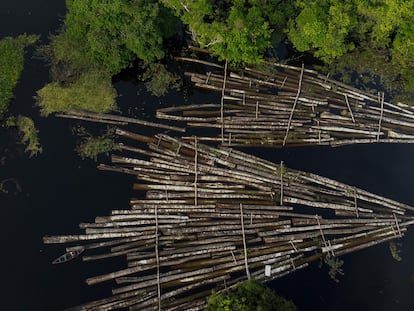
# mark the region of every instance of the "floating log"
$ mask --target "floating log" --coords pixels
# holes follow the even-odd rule
[[[372,143],[414,143],[414,108],[406,105],[388,103],[384,98],[384,92],[378,95],[357,89],[305,68],[267,62],[267,71],[249,68],[235,69],[228,68],[227,64],[215,66],[215,72],[211,71],[211,62],[206,73],[187,72],[195,87],[217,92],[221,95],[220,103],[214,103],[162,108],[157,110],[157,118],[187,122],[187,127],[212,129],[210,136],[198,137],[200,142],[215,142],[225,146],[260,147],[270,147],[323,145],[340,146],[349,144]],[[200,62],[196,59],[180,58],[184,61]],[[191,140],[191,136],[184,138],[185,142]]]
[[[95,222],[80,224],[84,234],[77,235],[44,237],[44,243],[75,243],[67,248],[85,247],[84,260],[96,260],[117,256],[125,256],[128,265],[111,272],[89,278],[85,281],[90,285],[114,280],[117,285],[113,290],[113,296],[82,305],[81,310],[109,310],[125,308],[132,310],[202,310],[213,288],[219,292],[251,277],[263,282],[275,279],[299,270],[324,257],[334,257],[370,247],[403,236],[410,225],[414,223],[413,207],[368,192],[361,189],[320,176],[295,170],[224,146],[213,147],[200,143],[200,137],[183,140],[160,134],[153,137],[148,137],[118,129],[117,134],[129,156],[112,155],[112,165],[99,165],[99,169],[136,175],[134,188],[139,194],[139,198],[130,200],[131,209],[112,210],[111,215],[96,217]],[[148,144],[148,151],[134,146],[135,142]],[[88,255],[88,249],[96,249],[95,254]],[[382,120],[381,131],[386,123]],[[271,267],[265,274],[266,266]]]
[[[175,131],[180,132],[185,132],[185,128],[179,128],[179,127],[156,123],[144,120],[140,120],[135,118],[121,116],[117,115],[100,113],[93,112],[81,110],[72,110],[57,114],[56,116],[64,118],[76,119],[81,120],[108,124],[121,125],[135,124]]]

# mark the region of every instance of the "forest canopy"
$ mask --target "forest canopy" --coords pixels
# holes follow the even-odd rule
[[[170,12],[158,0],[132,0],[128,1],[120,0],[105,1],[101,0],[67,0],[67,12],[62,31],[59,35],[52,37],[51,47],[54,63],[66,62],[71,64],[78,72],[93,67],[103,68],[113,74],[119,73],[122,69],[127,68],[134,59],[138,58],[150,62],[164,57],[163,38],[172,35],[177,21]]]
[[[263,59],[263,55],[266,50],[272,46],[272,41],[279,41],[288,17],[292,12],[293,8],[289,2],[285,3],[277,0],[263,1],[251,0],[218,1],[204,0],[182,1],[176,0],[160,0],[167,6],[172,9],[177,16],[179,16],[182,22],[189,27],[193,40],[202,47],[207,48],[220,59],[226,59],[234,64],[242,62],[247,63],[258,63]]]
[[[297,0],[296,5],[298,12],[297,16],[289,19],[289,24],[287,31],[288,38],[299,52],[308,52],[319,58],[328,64],[338,68],[341,73],[347,69],[378,76],[386,88],[390,91],[398,91],[398,87],[408,92],[414,92],[414,0],[353,0],[349,1],[327,0],[318,1],[314,0]]]
[[[51,37],[51,42],[43,51],[51,63],[53,81],[46,90],[38,91],[43,114],[80,106],[80,100],[75,100],[72,95],[79,91],[85,75],[99,77],[99,81],[89,82],[91,87],[102,81],[110,81],[114,75],[131,66],[139,59],[144,65],[140,68],[161,68],[160,62],[165,58],[168,49],[164,41],[169,37],[180,33],[191,44],[205,48],[221,60],[228,60],[232,65],[261,63],[269,49],[275,49],[280,42],[291,48],[291,53],[298,55],[308,54],[324,63],[324,69],[338,74],[347,83],[353,75],[359,81],[351,81],[363,87],[384,88],[393,96],[410,101],[414,93],[414,0],[351,0],[346,2],[337,0],[298,0],[292,1],[270,0],[225,0],[221,1],[205,0],[67,0],[67,12],[61,32]],[[94,96],[91,92],[83,94],[84,108],[100,111],[106,111],[115,107],[115,96],[109,82],[105,82],[104,100],[101,105],[85,95]],[[153,93],[159,95],[165,94],[165,86],[174,85],[173,81],[160,79],[152,81],[146,79],[146,85],[151,88],[163,86],[162,90]],[[45,106],[52,107],[58,89],[65,93],[65,102],[57,98],[60,103],[48,111]],[[150,73],[138,76],[149,77]],[[163,75],[169,77],[173,80],[173,75]],[[75,93],[67,96],[70,90]],[[114,101],[109,103],[109,97]]]

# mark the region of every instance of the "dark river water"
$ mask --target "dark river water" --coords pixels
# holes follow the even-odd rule
[[[116,269],[118,262],[101,262],[84,263],[79,260],[63,265],[54,266],[49,263],[64,251],[62,246],[43,246],[41,239],[45,234],[79,234],[78,223],[92,221],[95,216],[108,214],[111,209],[127,208],[129,199],[133,194],[131,189],[132,179],[127,176],[98,171],[94,162],[80,160],[73,151],[75,144],[70,129],[74,122],[62,119],[39,117],[33,98],[36,91],[48,82],[48,71],[43,62],[31,57],[33,51],[28,51],[25,68],[10,105],[11,113],[31,116],[40,130],[39,137],[45,151],[40,156],[30,159],[23,153],[23,147],[15,144],[13,134],[0,130],[0,158],[5,157],[4,165],[0,166],[0,178],[16,178],[22,189],[21,193],[0,194],[0,203],[2,223],[0,227],[1,263],[1,310],[60,310],[110,294],[110,286],[87,287],[84,282],[87,277]],[[388,249],[388,245],[382,245],[343,257],[345,274],[338,284],[330,280],[326,268],[319,268],[317,264],[286,277],[272,282],[270,286],[296,303],[300,310],[376,310],[380,311],[397,310],[414,310],[414,233],[411,228],[402,240],[401,254],[403,259],[400,263],[393,260]],[[279,150],[246,150],[276,162],[282,160],[292,168],[308,171],[341,181],[408,204],[414,204],[414,145],[369,145],[344,147],[335,149],[316,147]],[[57,30],[65,13],[64,0],[0,0],[0,37],[25,33],[41,34],[43,42],[47,42],[47,35]],[[160,103],[178,104],[183,101],[183,95],[174,93],[160,99],[147,95],[142,85],[119,80],[115,85],[119,93],[118,104],[122,107],[134,106],[135,115],[149,111]],[[203,94],[190,95],[190,102],[202,100]],[[109,161],[103,157],[101,161]]]

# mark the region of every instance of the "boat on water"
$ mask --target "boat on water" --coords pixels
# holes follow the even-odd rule
[[[84,250],[84,248],[79,248],[79,249],[71,251],[68,252],[64,254],[52,261],[52,264],[58,264],[65,263],[79,256]]]

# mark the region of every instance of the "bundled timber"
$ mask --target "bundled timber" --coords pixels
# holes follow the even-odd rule
[[[291,169],[224,146],[216,148],[201,143],[199,138],[181,140],[163,134],[147,137],[122,130],[116,130],[122,142],[123,154],[112,156],[113,165],[100,165],[99,169],[136,175],[135,188],[139,193],[139,198],[131,200],[130,209],[113,210],[111,215],[96,218],[94,223],[82,223],[83,235],[44,236],[44,243],[69,243],[68,250],[80,244],[85,250],[84,260],[95,260],[124,255],[127,265],[109,273],[88,278],[86,282],[91,285],[108,281],[114,282],[113,296],[81,305],[78,310],[111,310],[125,308],[132,310],[202,310],[213,288],[220,292],[250,278],[266,281],[278,278],[303,268],[318,259],[346,254],[403,236],[414,220],[412,207],[324,177]],[[134,146],[135,141],[147,143],[149,150],[141,150]],[[353,116],[358,120],[357,110]],[[304,109],[298,105],[298,111]],[[88,254],[93,248],[94,254]]]
[[[229,69],[226,62],[224,66],[202,62],[217,71],[204,73],[186,72],[196,87],[217,92],[221,95],[220,102],[195,105],[178,106],[158,109],[157,118],[187,122],[188,127],[199,128],[209,128],[215,130],[208,136],[198,138],[200,142],[215,142],[227,146],[242,146],[271,147],[321,145],[339,146],[343,145],[380,142],[389,143],[414,143],[414,108],[401,104],[393,104],[384,100],[384,93],[372,94],[341,83],[312,70],[275,63],[266,62],[266,71],[246,67],[242,69]],[[201,62],[197,59],[179,58],[184,61]],[[186,137],[187,142],[192,137]]]

